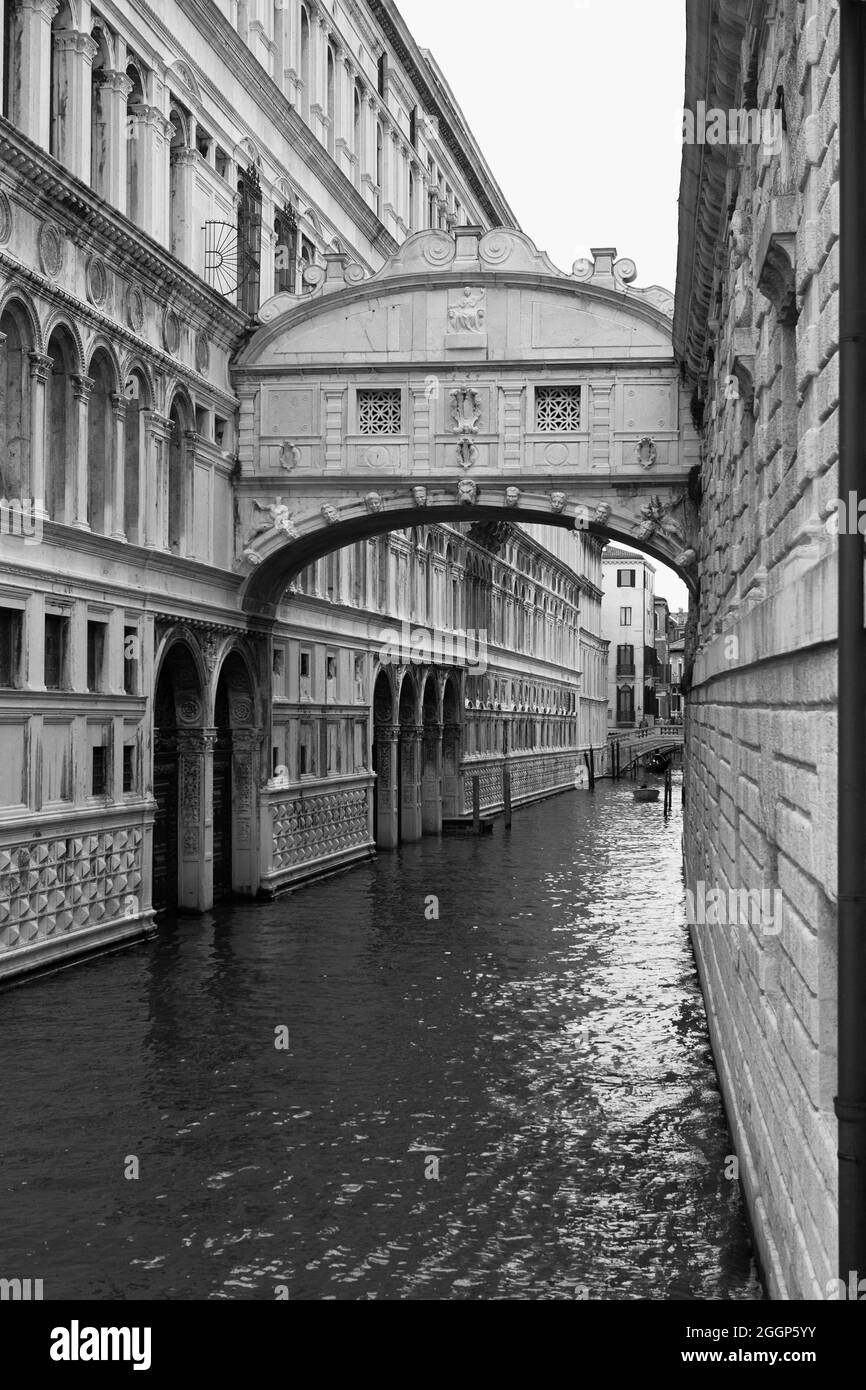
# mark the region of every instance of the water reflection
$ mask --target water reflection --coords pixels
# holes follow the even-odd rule
[[[247,904],[165,928],[157,942],[32,984],[3,997],[0,1043],[8,1061],[0,1085],[7,1139],[3,1169],[5,1249],[10,1268],[45,1280],[46,1298],[274,1298],[284,1285],[292,1298],[667,1298],[759,1298],[738,1188],[723,1175],[730,1148],[683,917],[679,794],[668,822],[657,805],[635,806],[629,784],[605,784],[516,813],[511,835],[424,843],[270,905]],[[429,896],[439,897],[439,920],[424,917]],[[280,1027],[288,1028],[288,1050],[274,1046]],[[131,1156],[138,1159],[138,1179],[125,1178]]]

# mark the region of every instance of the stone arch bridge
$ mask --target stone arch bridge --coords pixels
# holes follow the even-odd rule
[[[262,325],[236,359],[233,376],[241,403],[236,496],[236,551],[244,611],[268,619],[294,576],[319,556],[373,534],[433,520],[510,520],[583,528],[636,547],[675,568],[693,592],[697,587],[698,515],[689,480],[699,461],[699,443],[671,347],[672,296],[661,288],[634,289],[635,265],[604,248],[563,274],[522,233],[463,227],[454,234],[428,230],[414,236],[371,278],[336,252],[314,271],[312,294],[276,296],[261,309]]]

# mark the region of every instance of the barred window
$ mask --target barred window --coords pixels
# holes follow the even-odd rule
[[[400,435],[402,427],[402,412],[401,391],[397,389],[381,390],[358,390],[358,410],[359,432],[364,435]]]
[[[580,425],[581,387],[540,387],[535,389],[536,428],[538,432],[558,433],[579,431]]]

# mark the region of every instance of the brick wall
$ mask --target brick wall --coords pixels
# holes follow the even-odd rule
[[[692,683],[687,720],[685,856],[686,887],[778,890],[779,920],[772,924],[694,924],[691,929],[742,1178],[771,1297],[821,1299],[836,1271],[836,1124],[833,1110],[836,1034],[835,883],[836,869],[835,538],[825,524],[836,496],[838,365],[838,15],[829,0],[771,0],[757,29],[743,28],[738,105],[756,78],[758,108],[774,107],[781,87],[788,130],[776,152],[750,146],[729,154],[706,327],[706,355],[696,385],[696,407],[703,410],[701,596],[692,632]]]

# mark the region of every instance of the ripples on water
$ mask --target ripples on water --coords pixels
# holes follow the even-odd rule
[[[625,782],[567,795],[516,813],[510,835],[498,822],[493,837],[431,840],[268,905],[245,904],[165,926],[156,942],[24,985],[1,998],[4,1273],[44,1278],[46,1298],[275,1298],[283,1285],[292,1299],[574,1299],[747,1299],[760,1297],[738,1187],[723,1176],[730,1147],[684,921],[679,789],[667,824],[659,806],[636,806]],[[439,896],[439,921],[424,919],[427,896]],[[275,1029],[289,1028],[289,1050],[275,1048]],[[130,1156],[138,1158],[139,1180],[123,1177]]]

